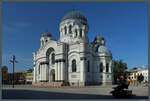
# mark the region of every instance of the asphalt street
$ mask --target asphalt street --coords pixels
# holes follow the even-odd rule
[[[50,88],[45,87],[41,87],[35,88],[28,86],[21,87],[19,86],[15,86],[15,88],[7,87],[3,87],[2,94],[2,99],[116,99],[109,93],[112,89],[113,88],[108,86],[104,87],[95,86],[85,87],[80,87],[82,88],[74,87],[66,87],[56,88],[48,87]],[[133,89],[133,93],[134,95],[127,98],[125,99],[147,99],[148,97],[148,87],[129,87],[129,89]]]

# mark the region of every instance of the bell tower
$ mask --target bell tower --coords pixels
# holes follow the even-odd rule
[[[69,43],[80,41],[88,41],[88,37],[87,36],[89,27],[87,21],[86,17],[79,12],[77,11],[72,11],[68,13],[62,18],[62,20],[60,24],[59,31],[60,29],[60,41],[64,42]]]
[[[51,34],[47,31],[45,32],[43,32],[40,39],[41,43],[41,47],[43,47],[51,40],[53,40],[53,38]]]

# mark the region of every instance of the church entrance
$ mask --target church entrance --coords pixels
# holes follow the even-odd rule
[[[53,68],[50,73],[50,80],[51,82],[55,82],[55,70]]]

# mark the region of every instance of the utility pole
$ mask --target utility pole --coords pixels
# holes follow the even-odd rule
[[[16,61],[16,58],[14,54],[13,56],[13,60],[10,60],[11,63],[13,63],[13,83],[12,81],[13,85],[13,89],[14,87],[14,67],[15,63],[19,63]]]

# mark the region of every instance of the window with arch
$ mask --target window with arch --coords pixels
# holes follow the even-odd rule
[[[55,55],[56,54],[52,53],[51,58],[52,62],[50,63],[55,64]]]
[[[80,37],[82,37],[82,29],[80,29]]]
[[[69,25],[69,32],[71,35],[72,31],[72,25]]]
[[[100,63],[100,70],[99,68],[100,71],[98,72],[103,72],[103,63]]]
[[[76,60],[74,60],[76,59],[72,60],[72,72],[76,72]]]
[[[109,64],[107,62],[106,67],[106,72],[109,72]]]
[[[87,64],[87,72],[90,72],[90,61],[88,59]]]
[[[77,35],[77,29],[75,29],[75,38]]]
[[[96,47],[95,53],[96,52],[98,52],[99,46],[98,44]]]
[[[38,74],[40,74],[40,65],[39,63]]]
[[[65,25],[64,29],[66,35],[67,32],[67,27]]]

